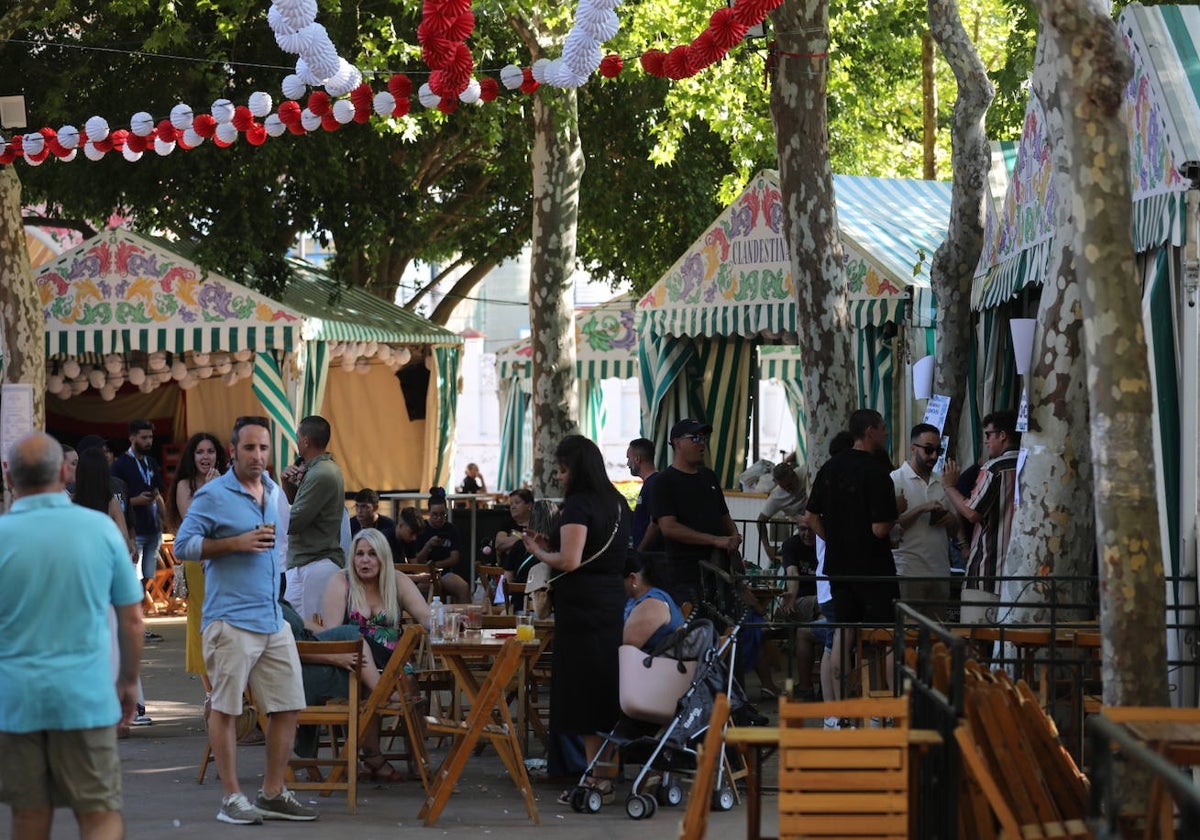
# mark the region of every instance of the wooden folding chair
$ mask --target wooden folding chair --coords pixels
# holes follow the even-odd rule
[[[362,639],[342,642],[296,642],[300,656],[327,654],[339,655],[350,654],[355,655],[355,666],[348,681],[348,698],[329,700],[325,705],[307,706],[299,712],[298,724],[325,727],[329,732],[330,756],[307,758],[293,756],[288,763],[288,787],[298,790],[316,790],[327,796],[337,789],[347,791],[347,813],[356,814],[359,739],[361,728],[359,678],[362,662]],[[295,777],[296,769],[315,769],[319,772],[324,767],[333,768],[324,778],[300,780]],[[343,729],[345,736],[341,741],[338,732],[339,727]]]
[[[430,564],[399,562],[393,564],[397,573],[408,575],[418,586],[426,597],[427,603],[431,602],[433,597],[442,595],[440,577]]]
[[[681,822],[679,836],[680,840],[700,840],[705,836],[718,763],[723,753],[723,742],[724,730],[730,714],[730,705],[727,695],[719,692],[715,699],[709,725],[703,741],[684,816]]]
[[[908,839],[910,818],[909,697],[870,698],[820,703],[795,703],[784,699],[780,705],[779,839],[819,837]],[[859,720],[861,728],[832,730],[805,726],[806,721],[826,717]],[[892,726],[875,728],[869,725],[872,721]]]
[[[504,570],[501,566],[487,565],[476,563],[475,572],[485,591],[485,612],[509,613],[509,601],[506,596],[502,605],[494,605],[496,592],[500,582],[504,577]]]
[[[386,760],[404,759],[410,769],[416,769],[424,790],[428,793],[430,781],[429,759],[425,744],[426,737],[424,716],[416,706],[418,698],[411,693],[404,668],[411,660],[425,634],[422,626],[411,624],[405,627],[380,676],[379,683],[362,704],[359,721],[359,740],[362,740],[375,717],[398,719],[398,725],[390,730],[384,728],[385,733],[402,736],[408,748],[402,755],[381,748],[381,753]],[[391,700],[393,693],[399,697],[398,703]]]

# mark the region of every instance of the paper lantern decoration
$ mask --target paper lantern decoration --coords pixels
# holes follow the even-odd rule
[[[48,375],[46,382],[46,389],[48,393],[55,395],[59,394],[64,389],[64,381],[62,376],[57,374]]]
[[[508,90],[515,90],[519,88],[524,80],[524,74],[521,68],[515,65],[511,64],[504,67],[500,72],[500,81]]]
[[[230,100],[222,98],[214,101],[210,109],[211,116],[217,124],[229,123],[233,118],[235,110],[233,104]]]
[[[520,91],[528,95],[535,92],[541,84],[534,78],[531,68],[523,68],[523,80],[520,86]]]
[[[254,117],[262,118],[271,112],[273,104],[271,96],[265,92],[261,91],[255,91],[249,98],[247,103],[249,110]]]
[[[84,145],[84,153],[87,158],[92,161],[98,161],[103,158],[105,153],[97,148],[93,142],[89,141]]]
[[[172,141],[168,142],[160,138],[155,138],[153,146],[156,153],[160,156],[166,156],[172,153],[176,146],[176,142]]]
[[[122,358],[119,354],[112,353],[107,355],[104,360],[104,367],[107,372],[111,374],[121,371],[124,367],[124,362]]]
[[[194,117],[192,109],[189,105],[182,103],[178,103],[172,109],[170,113],[170,120],[172,125],[179,131],[184,131],[191,127]]]
[[[179,142],[186,148],[193,148],[200,145],[204,142],[205,138],[201,136],[195,131],[194,127],[190,127],[183,132]]]
[[[489,102],[493,101],[497,98],[499,90],[499,84],[493,77],[485,77],[479,80],[480,89],[480,93],[479,97],[481,102]]]
[[[334,104],[332,110],[332,114],[335,120],[340,124],[346,124],[350,122],[354,119],[355,111],[354,105],[348,100],[344,99],[339,99]]]
[[[130,122],[130,129],[136,135],[142,137],[146,137],[153,131],[154,125],[154,119],[148,112],[140,111],[132,115]]]
[[[296,68],[296,74],[306,86],[321,86],[323,79],[317,77],[304,58],[297,59]]]
[[[601,61],[599,68],[600,75],[608,79],[616,78],[621,72],[623,68],[623,61],[620,55],[613,54],[607,54]]]
[[[281,89],[284,96],[289,100],[296,100],[304,96],[307,90],[307,86],[303,80],[296,74],[289,74],[282,80]]]
[[[79,141],[79,131],[74,125],[64,125],[58,130],[57,135],[59,143],[66,149],[73,149],[77,148]]]
[[[304,28],[314,22],[317,14],[317,5],[316,0],[273,0],[273,7],[278,8],[280,16],[292,29],[297,30]]]
[[[64,362],[62,369],[63,376],[67,379],[73,380],[79,376],[81,372],[81,367],[77,360],[70,358]]]
[[[172,364],[170,368],[170,377],[176,381],[182,381],[188,374],[188,369],[186,364],[181,360],[177,359]]]
[[[418,98],[423,107],[428,108],[432,108],[436,107],[440,100],[437,94],[433,93],[428,82],[421,85],[418,91]]]
[[[119,390],[126,382],[126,376],[122,373],[117,373],[108,377],[107,385],[111,387],[115,390]]]
[[[324,116],[331,112],[332,105],[329,94],[324,91],[314,91],[309,97],[307,104],[307,109],[317,116]]]
[[[472,79],[468,82],[467,86],[459,95],[460,100],[467,104],[473,104],[479,100],[481,91],[480,83],[477,79]]]
[[[147,377],[146,372],[142,367],[131,367],[128,372],[128,380],[130,384],[136,387],[141,385],[145,382]]]
[[[234,114],[231,123],[235,130],[241,132],[245,132],[254,122],[254,116],[247,106],[237,106],[234,110]]]
[[[150,393],[157,387],[158,383],[154,380],[150,378],[147,378],[137,386],[139,392],[146,394]]]
[[[412,83],[408,76],[402,73],[392,74],[387,83],[388,91],[398,100],[410,98],[412,91]]]
[[[545,83],[545,73],[548,66],[550,64],[550,60],[546,58],[538,58],[533,64],[531,70],[534,79],[540,83]]]
[[[183,390],[189,390],[195,387],[199,384],[199,379],[190,373],[189,375],[179,382],[179,388]]]
[[[369,373],[371,365],[368,359],[364,357],[360,357],[355,361],[353,366],[355,371],[361,375]]]
[[[85,128],[89,140],[94,143],[105,139],[109,134],[109,126],[107,122],[104,118],[97,116],[93,116],[86,121]]]
[[[391,115],[396,105],[396,97],[391,93],[387,91],[382,91],[374,96],[372,100],[372,108],[377,115],[386,117]]]
[[[23,141],[22,145],[23,151],[26,156],[35,156],[41,153],[45,146],[45,138],[39,133],[31,133],[23,136]]]
[[[401,366],[408,364],[411,360],[412,354],[410,350],[406,347],[402,347],[395,351],[395,358]]]
[[[310,109],[306,108],[301,111],[301,124],[305,131],[315,131],[321,127],[321,116],[314,114]]]
[[[229,122],[218,123],[215,132],[215,140],[228,144],[235,142],[238,136],[238,130]]]
[[[166,355],[165,351],[157,350],[148,354],[148,365],[151,371],[159,371],[165,369],[166,365]]]
[[[105,385],[107,379],[104,371],[99,369],[93,369],[88,372],[86,379],[89,385],[94,388],[100,388]]]
[[[277,114],[271,114],[266,117],[263,124],[266,134],[271,137],[278,137],[287,131],[287,127],[281,120]]]

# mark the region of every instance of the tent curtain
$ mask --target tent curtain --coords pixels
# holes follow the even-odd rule
[[[272,466],[274,475],[279,476],[291,460],[296,449],[295,421],[291,402],[288,397],[284,381],[281,360],[282,353],[277,351],[257,353],[254,360],[252,383],[253,392],[262,405],[266,415],[271,421]]]
[[[601,432],[607,421],[607,417],[601,384],[601,380],[592,378],[584,379],[577,379],[578,404],[581,408],[579,422],[580,431],[582,435],[595,441],[599,440]]]
[[[859,329],[856,336],[856,361],[858,396],[858,405],[863,408],[873,409],[881,414],[889,430],[894,431],[894,388],[895,354],[892,340],[882,338],[882,325],[868,324]],[[889,434],[889,441],[895,439],[894,434]]]
[[[787,404],[794,420],[797,442],[796,452],[798,464],[806,464],[808,448],[807,433],[807,408],[803,390],[803,383],[799,380],[781,380],[784,390]]]
[[[693,369],[692,376],[685,372],[696,363],[696,346],[690,339],[642,333],[639,337],[640,390],[642,403],[642,434],[652,440],[667,443],[671,427],[681,419],[688,417],[703,417],[703,404],[699,396],[698,370]],[[670,446],[660,446],[657,467],[664,470],[670,461]]]
[[[503,414],[501,419],[500,460],[495,488],[501,492],[523,486],[526,478],[532,474],[531,450],[532,446],[531,435],[532,425],[529,419],[531,400],[519,381],[512,379],[503,379],[500,385]]]
[[[304,417],[321,413],[329,374],[329,350],[328,343],[324,341],[305,341],[301,347],[299,353],[302,380],[300,384],[300,398],[296,417],[297,425]]]
[[[1146,335],[1156,419],[1154,426],[1155,456],[1159,481],[1160,516],[1164,518],[1163,531],[1165,555],[1170,561],[1170,568],[1165,570],[1168,575],[1179,574],[1180,524],[1180,463],[1177,457],[1166,457],[1166,453],[1180,452],[1180,412],[1178,358],[1173,295],[1172,263],[1169,250],[1161,248],[1138,256],[1139,269],[1143,280],[1143,306],[1142,317]]]
[[[426,463],[429,469],[427,486],[446,486],[449,480],[450,454],[454,441],[459,381],[460,352],[456,347],[433,346],[426,360],[433,366],[429,389],[426,396],[427,419],[425,435]]]

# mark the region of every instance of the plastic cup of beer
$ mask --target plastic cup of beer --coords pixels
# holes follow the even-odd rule
[[[535,629],[533,625],[533,617],[528,614],[521,614],[516,617],[516,638],[523,642],[532,641],[535,637]]]

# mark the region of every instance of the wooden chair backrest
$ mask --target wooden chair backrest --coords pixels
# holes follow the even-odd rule
[[[716,696],[708,728],[705,734],[684,817],[681,822],[679,840],[701,840],[705,837],[715,779],[719,762],[723,753],[723,733],[730,714],[730,705],[727,695],[720,693]]]
[[[302,659],[307,656],[325,654],[355,656],[354,667],[348,679],[348,697],[331,700],[322,705],[307,706],[298,713],[297,725],[315,725],[329,727],[331,731],[344,730],[344,739],[340,744],[334,735],[332,747],[334,755],[328,759],[308,760],[295,757],[289,760],[289,768],[319,765],[334,768],[325,777],[314,781],[290,778],[287,786],[299,790],[315,790],[327,795],[335,791],[345,791],[347,795],[347,811],[352,814],[356,813],[360,721],[359,714],[359,674],[363,659],[363,643],[361,639],[348,641],[296,641],[298,653]]]

